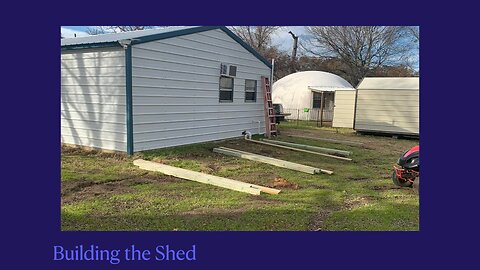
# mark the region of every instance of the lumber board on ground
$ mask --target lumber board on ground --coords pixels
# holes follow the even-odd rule
[[[262,141],[270,143],[288,146],[296,148],[304,149],[323,153],[339,155],[344,156],[348,156],[352,153],[349,151],[347,151],[329,148],[320,147],[314,146],[295,143],[286,142],[277,140],[262,139]]]
[[[261,186],[230,179],[207,174],[184,169],[171,166],[155,162],[143,160],[144,159],[138,159],[133,161],[133,164],[144,170],[154,171],[164,173],[164,174],[180,178],[198,182],[208,184],[251,194],[256,195],[260,195],[260,192],[263,192],[271,194],[278,194],[281,190]]]
[[[223,154],[242,158],[260,162],[297,171],[313,174],[320,173],[320,172],[328,174],[333,174],[333,172],[328,170],[321,169],[309,166],[282,160],[264,156],[239,150],[223,147],[213,149],[214,152]]]
[[[333,143],[342,144],[353,146],[358,146],[360,147],[364,145],[362,142],[347,141],[343,140],[338,140],[326,138],[314,137],[299,135],[286,135],[289,137],[294,137],[310,139],[315,140],[324,141]]]
[[[322,153],[317,152],[308,150],[295,148],[287,146],[280,145],[266,142],[249,139],[245,139],[248,141],[256,143],[261,144],[282,148],[295,151],[303,152],[318,155],[328,157],[341,160],[349,161],[353,160],[352,159],[344,157],[341,157],[333,155]]]

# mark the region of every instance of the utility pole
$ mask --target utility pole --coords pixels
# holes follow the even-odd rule
[[[291,59],[292,64],[291,69],[292,73],[296,72],[296,57],[298,45],[298,36],[297,36],[291,31],[289,31],[289,34],[292,36],[293,40],[293,47]]]

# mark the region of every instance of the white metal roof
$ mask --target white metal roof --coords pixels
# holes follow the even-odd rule
[[[333,91],[345,90],[354,91],[355,89],[344,79],[334,74],[320,71],[305,71],[291,74],[282,78],[274,83],[272,87],[272,94],[273,102],[282,104],[287,109],[310,108],[312,101],[312,92]]]
[[[308,90],[309,89],[314,92],[334,92],[338,90],[354,90],[354,88],[352,87],[331,86],[308,86]]]
[[[128,32],[112,33],[95,35],[83,37],[69,38],[61,39],[61,46],[72,45],[76,45],[89,44],[100,43],[117,42],[121,40],[135,39],[136,38],[153,35],[166,33],[181,30],[194,28],[199,26],[171,26],[173,27],[151,29],[132,31]]]
[[[291,74],[282,78],[273,84],[273,88],[288,88],[292,91],[309,91],[307,90],[316,91],[324,91],[347,90],[356,90],[353,86],[344,79],[337,75],[328,72],[318,71],[304,71]]]
[[[372,90],[376,89],[389,90],[419,90],[419,77],[365,77],[360,83],[357,88],[360,90],[363,89],[368,89]]]

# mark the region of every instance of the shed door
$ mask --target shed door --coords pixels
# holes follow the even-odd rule
[[[310,118],[312,120],[326,122],[332,122],[334,113],[334,104],[335,92],[323,92],[323,99],[321,92],[313,92],[313,96],[312,107]],[[322,113],[322,102],[323,104],[323,116]]]

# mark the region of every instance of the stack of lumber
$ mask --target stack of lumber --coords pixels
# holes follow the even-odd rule
[[[320,173],[333,174],[333,172],[328,170],[321,169],[309,166],[282,160],[264,156],[239,150],[223,147],[213,149],[214,152],[232,156],[246,159],[260,162],[280,167],[307,173],[312,174]]]
[[[268,140],[260,141],[249,139],[246,140],[248,141],[260,144],[272,146],[285,149],[301,152],[313,154],[327,157],[342,160],[349,161],[353,160],[351,158],[341,157],[342,156],[333,155],[321,152],[303,149],[296,148],[294,147],[288,146],[285,144],[291,144],[285,142]],[[320,150],[326,152],[324,151],[329,150],[331,152],[333,151],[337,153],[350,154],[350,153],[345,151],[333,149],[324,148],[320,148]],[[314,146],[309,146],[297,144],[296,145],[307,147],[312,147]]]

